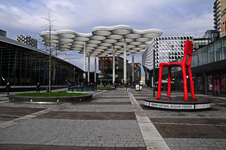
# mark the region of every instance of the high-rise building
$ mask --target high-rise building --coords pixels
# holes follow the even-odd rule
[[[31,37],[32,36],[24,35],[17,35],[17,41],[23,43],[27,45],[29,45],[33,47],[37,48],[37,40]]]
[[[223,30],[221,29],[226,30],[222,28],[224,28],[225,21],[224,23],[225,19],[223,21],[222,18],[223,14],[224,16],[224,11],[226,7],[226,0],[216,0],[214,3],[213,9],[214,17],[214,29],[220,31],[221,31]]]

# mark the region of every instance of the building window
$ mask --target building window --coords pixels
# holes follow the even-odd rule
[[[207,89],[208,91],[212,91],[212,86],[213,88],[212,81],[212,75],[208,75],[210,76],[207,76],[208,81],[207,82],[208,86],[207,84]]]
[[[200,76],[201,77],[197,77],[197,89],[198,91],[202,91],[202,77]]]
[[[222,74],[221,77],[221,92],[226,92],[226,78],[225,74]]]

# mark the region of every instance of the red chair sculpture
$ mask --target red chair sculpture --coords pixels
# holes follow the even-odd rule
[[[183,61],[181,62],[162,63],[159,64],[159,73],[158,86],[158,90],[157,99],[160,99],[161,95],[161,89],[162,75],[163,67],[168,67],[168,91],[167,95],[168,99],[170,98],[171,88],[171,68],[174,67],[181,67],[182,69],[183,80],[184,94],[184,100],[188,100],[187,80],[186,76],[186,72],[185,68],[187,68],[189,75],[191,91],[192,99],[195,99],[194,87],[192,75],[191,68],[192,53],[193,49],[193,44],[191,41],[187,40],[186,40],[184,48],[184,54]],[[188,61],[187,60],[187,56],[189,56]]]

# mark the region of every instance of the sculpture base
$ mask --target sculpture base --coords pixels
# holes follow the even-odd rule
[[[159,99],[156,98],[144,99],[144,105],[148,107],[163,109],[180,110],[200,110],[207,109],[211,108],[211,101],[205,98],[206,99],[198,98],[197,100],[197,98],[193,100],[190,96],[186,102],[184,99],[184,97],[180,96],[177,97],[170,97],[170,99],[169,99],[166,97],[162,97]]]

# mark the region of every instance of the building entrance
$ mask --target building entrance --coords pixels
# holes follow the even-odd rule
[[[219,96],[220,94],[220,77],[214,77],[213,80],[213,95],[215,96]]]

